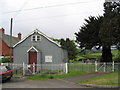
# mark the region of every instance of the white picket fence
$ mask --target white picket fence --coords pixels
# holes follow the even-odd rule
[[[114,63],[114,61],[112,62],[102,62],[102,63],[95,61],[95,63],[68,63],[68,72],[112,72],[119,71],[120,63]]]
[[[107,62],[99,63],[97,63],[97,60],[95,63],[95,72],[100,72],[98,71],[106,72],[110,72],[119,71],[119,69],[120,63],[114,63],[114,60],[112,63],[110,62],[105,63]]]
[[[29,64],[29,65],[24,63],[22,64],[15,64],[1,63],[3,66],[3,64],[11,67],[11,68],[14,72],[16,74],[27,75],[39,73],[50,74],[56,74],[74,72],[114,72],[119,71],[120,63],[114,63],[114,61],[111,63],[102,63],[95,61],[95,63],[71,63],[55,64],[36,64],[32,63],[34,64]]]
[[[2,65],[4,65],[8,66],[13,70],[15,74],[27,75],[39,73],[50,74],[54,74],[67,73],[68,72],[67,68],[68,70],[67,66],[67,63],[57,64],[38,64],[32,63],[34,64],[29,64],[29,65],[24,63],[22,64],[17,64],[11,63],[13,64],[9,63],[2,63]]]

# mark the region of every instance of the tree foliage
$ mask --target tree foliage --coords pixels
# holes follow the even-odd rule
[[[85,19],[86,23],[81,27],[79,32],[74,34],[76,35],[76,41],[80,46],[80,48],[84,48],[85,46],[85,49],[90,49],[95,46],[101,46],[102,45],[101,41],[99,37],[99,33],[101,22],[102,24],[102,18],[104,17],[101,16],[97,17],[91,16],[87,19]]]
[[[76,35],[76,40],[78,44],[79,44],[81,48],[90,49],[93,47],[98,46],[96,47],[101,47],[102,45],[102,57],[101,61],[106,62],[110,62],[112,61],[111,46],[111,45],[115,45],[119,47],[118,48],[120,47],[120,3],[118,2],[107,2],[105,3],[104,4],[104,15],[102,16],[97,17],[91,16],[87,19],[85,19],[86,23],[87,24],[85,24],[81,27],[79,32],[74,34]]]
[[[120,37],[120,3],[114,2],[107,2],[105,3],[104,4],[104,10],[105,14],[104,12],[104,18],[103,22],[101,26],[99,37],[101,38],[103,45],[109,45],[110,46],[114,44],[117,45],[118,44],[120,40],[119,41]]]
[[[66,50],[67,50],[68,54],[68,59],[70,60],[74,60],[78,54],[79,52],[78,48],[77,50],[77,45],[76,45],[74,40],[71,40],[68,38],[64,39],[55,39],[53,40],[59,42],[62,48]]]
[[[74,41],[75,40],[71,40],[68,38],[65,39],[67,40],[61,39],[61,42],[60,43],[62,48],[67,50],[68,52],[68,56],[69,60],[74,60],[78,54],[79,52],[78,48],[77,50],[77,46]]]

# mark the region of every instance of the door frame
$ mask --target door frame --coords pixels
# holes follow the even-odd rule
[[[35,64],[38,64],[38,55],[39,51],[33,46],[32,47],[28,49],[27,54],[27,63],[29,66],[29,52],[33,52],[31,50],[33,49],[36,53],[37,54],[36,59],[37,57],[37,63]],[[35,72],[37,72],[37,68],[38,70],[37,65],[35,68]]]

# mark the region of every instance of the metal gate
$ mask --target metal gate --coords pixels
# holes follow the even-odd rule
[[[118,71],[119,65],[119,63],[114,63],[114,60],[113,62],[109,62],[99,63],[95,62],[95,71],[98,72],[111,72]]]

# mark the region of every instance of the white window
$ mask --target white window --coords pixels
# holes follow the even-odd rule
[[[37,35],[37,41],[40,41],[40,36]]]
[[[52,56],[45,56],[45,62],[52,62]]]
[[[32,36],[31,37],[31,41],[40,41],[41,39],[42,38],[38,35],[34,35]]]
[[[36,36],[32,36],[32,41],[36,41]]]

